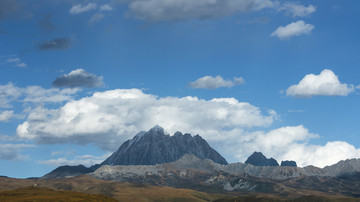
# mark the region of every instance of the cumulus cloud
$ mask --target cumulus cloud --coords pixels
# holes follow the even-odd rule
[[[312,5],[307,6],[307,7],[303,5],[297,3],[291,2],[286,2],[278,9],[280,10],[284,10],[289,14],[293,16],[291,17],[305,17],[310,15],[316,11],[316,7]]]
[[[44,164],[49,165],[56,167],[60,166],[69,165],[75,166],[76,165],[80,165],[80,164],[88,167],[93,165],[95,164],[99,164],[112,154],[113,153],[106,153],[105,155],[99,156],[88,155],[76,156],[75,157],[71,159],[66,158],[48,159],[50,160],[39,161],[40,164]]]
[[[315,28],[314,25],[308,24],[301,20],[300,20],[296,22],[293,22],[285,26],[281,26],[276,29],[271,35],[272,36],[278,37],[280,40],[289,39],[292,37],[297,36],[299,36],[305,34],[310,34],[313,29]]]
[[[53,86],[58,88],[65,87],[74,88],[81,87],[85,87],[89,88],[96,87],[103,85],[103,80],[102,82],[103,77],[99,77],[91,73],[87,72],[83,69],[75,69],[77,70],[72,70],[69,74],[65,74],[57,78],[53,82]]]
[[[56,50],[64,50],[69,49],[73,42],[73,38],[72,37],[70,38],[56,38],[52,40],[48,41],[41,42],[36,48],[41,51]]]
[[[342,141],[338,141],[328,142],[324,145],[316,145],[308,143],[311,139],[319,137],[319,135],[311,133],[304,126],[301,125],[297,126],[289,126],[283,127],[266,132],[259,131],[250,133],[243,132],[238,138],[229,140],[226,143],[222,142],[227,149],[227,153],[237,154],[237,159],[244,162],[249,155],[254,151],[260,151],[269,157],[273,157],[279,161],[286,160],[295,160],[299,166],[314,165],[314,166],[323,167],[327,165],[331,165],[338,162],[338,161],[350,158],[360,158],[360,149],[355,148],[353,145]]]
[[[1,0],[0,3],[0,20],[4,19],[6,16],[10,15],[19,9],[19,5],[16,0]]]
[[[75,15],[73,14],[78,14],[93,10],[97,9],[97,4],[93,3],[89,3],[86,5],[78,4],[73,6],[69,11],[69,13]]]
[[[214,89],[224,87],[232,87],[236,85],[240,85],[244,83],[244,79],[241,77],[235,77],[234,76],[233,81],[229,80],[225,80],[219,75],[215,77],[209,76],[205,76],[200,78],[193,82],[190,82],[189,85],[191,88],[195,88]]]
[[[12,102],[18,101],[16,102],[33,103],[62,103],[60,102],[71,100],[73,95],[80,91],[76,88],[72,89],[62,89],[62,90],[54,88],[49,89],[45,89],[39,86],[29,86],[22,88],[18,87],[11,83],[9,83],[5,85],[0,85],[0,108],[8,108],[12,107]]]
[[[265,8],[273,7],[274,3],[270,0],[201,0],[197,1],[189,0],[178,0],[174,1],[162,0],[133,0],[129,5],[129,14],[134,17],[142,20],[151,22],[168,21],[180,21],[192,19],[201,19],[199,20],[207,19],[216,18],[233,15],[234,14],[247,12],[264,9]]]
[[[17,136],[22,139],[27,139],[36,141],[40,143],[70,143],[85,144],[92,143],[105,150],[115,151],[124,140],[131,138],[140,131],[149,129],[155,125],[160,124],[172,134],[179,130],[189,132],[193,134],[201,134],[209,140],[217,140],[221,138],[227,138],[222,136],[223,131],[227,131],[239,128],[243,128],[262,127],[270,125],[276,117],[276,112],[270,111],[264,115],[260,109],[248,103],[240,102],[233,98],[218,98],[210,100],[199,99],[196,97],[170,97],[160,98],[154,95],[144,93],[138,89],[118,89],[102,92],[98,92],[89,97],[84,98],[66,103],[63,107],[56,109],[47,109],[43,107],[39,107],[30,111],[26,121],[21,124],[17,127]]]
[[[34,145],[22,144],[0,144],[0,159],[3,160],[7,160],[18,161],[26,159],[27,157],[26,155],[22,155],[21,153],[25,148],[29,148],[34,147]]]
[[[8,121],[14,116],[13,111],[2,111],[4,112],[0,112],[0,122],[6,122]]]
[[[286,91],[287,96],[288,95],[300,97],[325,96],[346,96],[350,93],[354,92],[354,86],[351,84],[344,84],[340,82],[337,75],[332,71],[328,69],[324,69],[319,75],[309,74],[304,77],[298,84],[290,86]]]

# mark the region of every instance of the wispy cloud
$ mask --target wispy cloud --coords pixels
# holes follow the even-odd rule
[[[41,19],[38,23],[38,24],[43,31],[46,32],[50,32],[55,30],[56,28],[54,24],[53,24],[51,20],[52,18],[52,14],[48,14],[44,16],[43,19]]]
[[[69,37],[71,38],[56,38],[49,41],[45,41],[38,44],[36,48],[41,51],[58,50],[64,50],[69,49],[72,44],[74,40],[74,37]]]
[[[293,16],[291,17],[305,17],[310,15],[315,12],[316,12],[316,8],[314,5],[310,5],[306,7],[306,6],[297,3],[291,2],[285,2],[281,7],[280,5],[279,10],[283,10],[287,13],[291,15]]]
[[[133,0],[129,5],[129,15],[135,18],[150,22],[169,21],[181,21],[193,19],[201,19],[199,20],[217,18],[221,17],[228,16],[238,13],[243,13],[251,11],[260,10],[266,8],[273,7],[274,3],[270,0],[256,1],[258,0],[247,0],[243,1],[223,0],[222,1],[216,0],[203,0],[201,1],[185,0],[170,1],[166,0],[151,0],[147,1],[139,0]]]
[[[18,87],[12,83],[9,83],[4,85],[0,85],[0,108],[8,108],[12,107],[12,102],[35,103],[41,104],[48,103],[62,103],[60,102],[71,100],[73,95],[81,90],[76,88],[70,89],[57,89],[55,88],[45,89],[39,86],[29,86],[22,88]]]
[[[34,145],[24,144],[0,144],[0,159],[3,160],[20,161],[28,158],[28,156],[20,153],[25,149],[28,148],[36,147]]]
[[[223,79],[224,78],[219,75],[214,77],[210,76],[205,76],[200,78],[193,82],[190,82],[189,85],[192,89],[193,88],[214,89],[224,87],[232,87],[236,85],[240,85],[244,83],[244,79],[241,77],[234,77],[232,81]]]
[[[98,6],[96,5],[98,4],[93,3],[89,3],[85,5],[80,4],[74,5],[69,11],[70,14],[78,14],[86,12],[93,10],[96,10]]]
[[[92,15],[88,22],[90,23],[88,24],[92,24],[91,25],[95,23],[100,21],[101,20],[105,17],[104,14],[100,13],[96,13]]]
[[[22,68],[26,68],[27,66],[28,65],[24,62],[23,62],[21,58],[16,55],[7,55],[3,56],[0,56],[0,64],[7,64],[13,66],[19,67]]]
[[[72,166],[78,165],[91,166],[95,164],[98,164],[105,160],[105,159],[111,155],[111,153],[105,153],[105,154],[101,156],[86,155],[78,156],[73,157],[75,158],[70,159],[63,157],[64,158],[51,159],[47,160],[39,161],[40,164],[44,164],[53,166],[55,167],[67,165],[74,165]]]
[[[108,4],[103,4],[105,5],[101,5],[99,8],[100,11],[111,11],[114,9]]]

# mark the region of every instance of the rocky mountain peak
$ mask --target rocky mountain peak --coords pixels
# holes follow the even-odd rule
[[[274,159],[273,158],[269,158],[269,159],[264,156],[261,152],[256,152],[256,151],[244,162],[247,164],[251,164],[255,166],[279,166],[278,162]]]
[[[161,126],[157,125],[146,132],[138,133],[134,138],[123,143],[117,151],[116,151],[100,165],[150,165],[166,163],[176,161],[186,154],[192,154],[201,159],[210,159],[219,164],[227,164],[226,160],[217,152],[202,138],[198,135],[193,137],[190,133],[182,134],[181,132],[177,132],[171,137]]]

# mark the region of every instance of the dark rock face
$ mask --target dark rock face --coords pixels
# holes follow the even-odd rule
[[[291,161],[285,160],[287,161],[282,161],[281,163],[281,167],[282,166],[297,167],[297,165],[295,161]]]
[[[89,173],[95,171],[98,167],[99,169],[99,164],[95,164],[97,165],[94,165],[89,168],[86,167],[82,165],[74,166],[64,165],[66,166],[61,166],[59,167],[47,174],[42,177],[44,179],[58,179],[63,178],[72,177],[80,175]]]
[[[205,140],[198,135],[192,136],[189,134],[182,134],[181,132],[177,132],[172,136],[168,135],[161,126],[155,126],[147,132],[142,132],[138,134],[132,139],[125,142],[121,145],[119,149],[103,162],[100,165],[148,165],[161,164],[175,161],[181,158],[185,154],[193,154],[201,159],[210,159],[219,164],[227,164],[227,161],[217,152],[212,148],[209,145]]]
[[[279,166],[278,162],[274,159],[272,158],[268,159],[260,152],[255,152],[244,162],[247,164],[251,164],[255,166]]]

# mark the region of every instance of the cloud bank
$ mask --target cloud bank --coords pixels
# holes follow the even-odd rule
[[[209,100],[203,100],[196,97],[181,97],[183,98],[171,97],[159,98],[154,95],[144,93],[138,89],[118,89],[93,94],[92,96],[69,102],[59,109],[47,109],[43,107],[39,107],[30,111],[26,121],[18,126],[17,131],[17,136],[23,139],[34,140],[40,143],[64,143],[68,142],[82,144],[93,143],[99,147],[106,150],[113,151],[125,140],[132,137],[141,130],[147,130],[157,124],[163,125],[171,134],[179,130],[190,132],[194,134],[203,134],[208,139],[212,139],[216,140],[222,137],[221,132],[224,130],[231,130],[235,128],[248,128],[266,126],[271,125],[277,113],[271,111],[264,116],[260,109],[248,103],[240,102],[233,98],[221,98]]]
[[[281,26],[276,29],[271,35],[272,36],[278,37],[281,40],[289,39],[295,36],[298,36],[306,34],[310,34],[311,32],[315,27],[314,25],[308,24],[301,20],[300,20],[296,22],[293,22],[285,26]]]
[[[344,84],[340,82],[337,75],[332,71],[328,69],[324,69],[319,75],[309,74],[304,77],[298,84],[290,86],[286,91],[286,94],[290,96],[302,97],[323,96],[346,96],[350,93],[354,92],[354,85],[350,84]]]
[[[55,79],[52,83],[54,87],[59,87],[57,88],[65,87],[74,88],[81,87],[85,87],[89,88],[96,87],[103,85],[103,80],[102,82],[103,77],[99,77],[91,73],[87,72],[83,69],[75,69],[77,70],[72,70],[69,74],[65,74]]]
[[[262,151],[265,155],[273,157],[279,160],[295,160],[300,166],[313,165],[321,167],[332,164],[347,158],[360,158],[360,150],[349,143],[338,141],[328,142],[324,145],[317,145],[308,143],[314,138],[318,138],[320,136],[312,133],[302,125],[294,126],[287,126],[267,131],[258,131],[262,128],[270,126],[278,115],[273,111],[263,112],[257,107],[245,102],[240,102],[233,98],[216,98],[209,100],[198,99],[197,97],[158,97],[154,95],[145,93],[138,89],[118,89],[95,93],[91,96],[70,101],[60,108],[50,109],[41,106],[28,111],[28,116],[24,122],[17,127],[17,137],[23,140],[29,140],[44,144],[70,143],[83,145],[91,144],[108,151],[113,152],[126,140],[131,138],[140,131],[146,131],[157,124],[162,125],[171,135],[177,131],[188,132],[194,135],[199,133],[212,146],[229,160],[244,162],[253,151]],[[54,165],[66,162],[81,162],[76,158],[72,159],[61,158],[42,162]]]
[[[229,80],[225,80],[219,75],[215,77],[209,76],[205,76],[200,78],[193,82],[190,82],[189,85],[192,89],[193,88],[214,89],[224,87],[232,87],[236,85],[240,85],[244,83],[244,79],[241,77],[234,77],[233,81]]]

